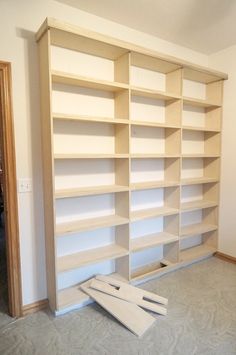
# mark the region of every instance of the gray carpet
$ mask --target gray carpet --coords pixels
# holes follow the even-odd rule
[[[153,327],[140,339],[134,335],[116,321],[100,307],[94,304],[83,309],[57,318],[53,317],[49,311],[42,311],[19,320],[15,321],[8,317],[6,325],[6,316],[0,314],[0,355],[15,355],[55,355],[91,355],[95,354],[104,355],[155,355],[159,354],[168,355],[191,355],[195,354],[204,355],[227,355],[236,354],[236,265],[214,258],[210,258],[187,268],[177,271],[142,285],[143,288],[169,298],[168,316],[156,316],[156,321]]]

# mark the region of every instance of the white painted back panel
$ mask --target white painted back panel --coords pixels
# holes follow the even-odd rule
[[[158,100],[150,98],[137,96],[132,95],[131,99],[130,110],[130,115],[131,119],[141,121],[146,121],[164,123],[165,121],[165,104],[163,100]]]
[[[90,154],[88,153],[97,154],[102,153],[107,154],[111,154],[115,153],[115,147],[114,126],[111,124],[102,123],[84,122],[63,122],[54,122],[54,153],[56,154],[60,153],[69,154]]]
[[[192,178],[203,177],[203,159],[200,158],[196,159],[191,159],[185,158],[187,159],[183,159],[182,162],[181,178]]]
[[[163,206],[164,202],[164,191],[163,187],[158,189],[151,189],[147,190],[133,191],[131,194],[131,210],[134,211],[145,209],[153,208]]]
[[[159,128],[139,126],[132,126],[131,129],[131,153],[141,153],[164,154],[165,152],[165,135],[164,130],[163,128]]]
[[[55,70],[65,72],[90,78],[105,80],[114,81],[114,61],[104,58],[79,52],[72,50],[59,47],[55,46],[51,46],[51,56],[52,70]]]
[[[204,132],[198,131],[183,131],[182,138],[182,153],[185,154],[203,154],[205,145],[204,144]]]
[[[91,231],[70,235],[59,237],[57,239],[57,256],[61,256],[76,253],[78,252],[96,248],[101,247],[115,243],[115,227],[107,228],[99,229],[99,231]]]
[[[75,160],[59,160],[55,162],[55,189],[60,189],[82,187],[109,185],[115,184],[115,174],[114,159],[98,159],[100,160],[92,159],[86,160],[82,159]]]
[[[166,89],[166,78],[165,74],[156,71],[150,70],[144,68],[133,66],[131,66],[130,75],[130,79],[131,85],[139,87],[147,88],[157,90],[165,91]]]
[[[93,89],[71,86],[66,85],[54,84],[52,94],[52,111],[57,113],[61,113],[79,115],[95,116],[104,117],[110,117],[114,118],[114,97],[113,93]]]
[[[184,186],[182,187],[181,196],[181,200],[182,204],[184,202],[201,200],[203,198],[202,191],[203,193],[203,188],[201,184],[197,185]]]
[[[183,107],[182,120],[182,124],[188,126],[204,127],[205,125],[205,112],[204,108],[191,106],[184,104]]]
[[[164,180],[164,159],[132,159],[131,162],[131,183],[137,182],[141,182],[156,181]]]
[[[206,84],[185,79],[183,81],[183,96],[191,97],[201,99],[206,99]]]
[[[147,265],[153,263],[160,261],[162,258],[163,260],[163,249],[162,245],[151,249],[147,249],[143,251],[138,252],[131,255],[131,269],[133,269]]]
[[[77,198],[62,199],[56,201],[56,222],[60,223],[79,220],[90,218],[103,216],[110,215],[115,213],[114,200],[114,194],[103,194],[105,195],[91,196],[85,196]]]
[[[164,231],[163,230],[163,226],[164,218],[162,217],[158,218],[155,218],[137,221],[130,224],[130,231],[131,239],[133,239],[150,234],[160,232]]]
[[[73,270],[59,274],[57,280],[58,278],[58,286],[59,290],[85,281],[93,277],[94,277],[98,274],[109,274],[115,272],[115,261],[113,260],[109,260],[101,263],[94,264],[87,266],[82,267],[78,269]]]

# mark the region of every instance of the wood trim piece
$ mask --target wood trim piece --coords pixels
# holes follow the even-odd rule
[[[49,304],[48,299],[44,299],[44,300],[37,301],[33,303],[26,305],[22,307],[22,316],[26,316],[30,314],[32,314],[44,309],[48,308]]]
[[[103,42],[126,49],[134,52],[138,52],[142,54],[158,58],[165,61],[171,62],[176,65],[183,66],[186,68],[201,72],[218,77],[218,80],[222,79],[227,80],[229,75],[203,66],[193,64],[193,63],[180,59],[170,55],[165,55],[159,52],[137,45],[124,41],[92,31],[73,25],[67,23],[53,18],[46,18],[36,35],[36,41],[39,41],[46,31],[51,28],[56,29],[83,36],[99,41]]]
[[[57,276],[56,259],[55,222],[55,218],[54,201],[55,197],[54,178],[54,161],[53,152],[54,150],[52,136],[53,127],[51,107],[51,92],[50,59],[50,50],[49,46],[50,40],[50,30],[44,34],[38,46],[39,56],[40,82],[41,96],[40,95],[41,109],[41,128],[42,142],[43,172],[44,194],[44,207],[45,229],[46,256],[47,276],[47,283],[48,297],[51,309],[57,309]]]
[[[234,257],[230,255],[225,254],[221,252],[218,252],[218,250],[215,254],[216,257],[222,260],[232,263],[236,264],[236,257]]]
[[[9,312],[12,317],[20,317],[22,314],[22,301],[21,278],[20,255],[19,237],[18,214],[17,189],[16,182],[16,171],[15,154],[14,131],[13,121],[12,100],[11,71],[11,64],[6,62],[0,62],[0,134],[2,158],[3,170],[4,209],[5,213],[5,224],[6,238],[7,260],[8,284],[9,308]]]

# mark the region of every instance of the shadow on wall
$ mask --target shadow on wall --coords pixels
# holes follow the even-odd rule
[[[41,144],[40,104],[40,93],[39,70],[38,55],[37,44],[35,38],[35,33],[21,28],[16,28],[16,36],[24,39],[25,61],[26,85],[26,94],[29,98],[27,111],[29,116],[31,153],[32,171],[32,201],[33,209],[31,212],[33,219],[31,223],[34,233],[32,243],[33,248],[32,253],[32,261],[31,259],[33,269],[32,272],[35,276],[35,284],[32,286],[36,295],[42,295],[42,285],[46,283],[45,247],[44,240],[43,191],[42,165]]]

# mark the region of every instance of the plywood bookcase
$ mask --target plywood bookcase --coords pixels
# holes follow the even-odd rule
[[[77,286],[96,274],[113,274],[117,277],[130,282],[138,283],[213,254],[217,249],[220,160],[220,140],[223,82],[227,75],[172,58],[140,47],[66,24],[53,19],[47,19],[37,34],[40,62],[44,193],[48,295],[51,309],[56,313],[61,313],[88,303],[90,299]]]

